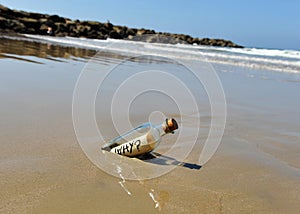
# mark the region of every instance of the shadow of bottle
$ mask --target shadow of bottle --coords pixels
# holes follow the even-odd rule
[[[202,166],[194,163],[183,162],[179,161],[174,158],[164,155],[161,154],[156,152],[151,152],[153,153],[147,153],[137,157],[137,158],[146,162],[147,162],[160,165],[174,165],[183,167],[191,169],[200,170]]]

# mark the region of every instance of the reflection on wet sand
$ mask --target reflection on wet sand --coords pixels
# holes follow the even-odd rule
[[[169,192],[163,190],[161,191],[157,191],[152,187],[148,186],[143,180],[138,180],[137,187],[139,184],[139,192],[137,195],[142,193],[143,195],[143,191],[146,195],[148,194],[154,204],[154,208],[159,210],[160,212],[162,209],[169,200],[170,198]],[[128,196],[132,196],[136,193],[131,192],[126,186],[126,181],[123,176],[121,168],[120,167],[119,175],[121,179],[119,182],[120,185],[122,189],[126,192]]]
[[[0,58],[11,58],[23,60],[21,56],[32,56],[40,58],[56,60],[52,58],[61,58],[68,59],[77,58],[81,58],[85,59],[94,56],[96,52],[95,50],[92,50],[75,47],[60,46],[58,45],[48,43],[42,43],[34,41],[23,39],[17,39],[3,38],[2,36],[0,46]]]
[[[119,53],[103,50],[105,49],[90,49],[84,48],[77,46],[71,46],[59,44],[52,43],[48,41],[44,40],[40,40],[28,38],[24,36],[13,37],[0,34],[0,58],[7,58],[30,62],[39,64],[43,63],[31,58],[27,57],[36,57],[55,61],[59,61],[63,62],[62,58],[63,59],[69,59],[77,61],[84,60],[84,62],[93,57],[99,63],[106,65],[112,63],[117,63],[121,62],[125,59],[127,61],[143,63],[170,63],[170,60],[162,58],[145,57],[141,57],[134,55],[129,57],[128,53]]]

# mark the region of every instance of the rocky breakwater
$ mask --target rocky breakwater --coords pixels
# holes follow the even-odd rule
[[[143,29],[129,28],[125,26],[120,26],[114,25],[109,22],[103,23],[95,21],[85,21],[73,20],[55,15],[51,15],[36,13],[13,10],[1,5],[0,6],[0,32],[3,33],[37,34],[44,35],[61,36],[82,37],[96,39],[105,39],[109,38],[118,39],[131,39],[140,40],[136,38],[146,38],[142,35],[147,35],[147,42],[187,43],[190,44],[230,47],[242,48],[243,47],[230,41],[221,39],[196,38],[183,34],[176,34],[157,32],[153,31],[155,30]]]

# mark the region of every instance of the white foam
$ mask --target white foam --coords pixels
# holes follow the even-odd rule
[[[120,52],[126,54],[131,54],[140,55],[145,54],[191,60],[207,60],[210,62],[228,64],[259,69],[265,69],[284,72],[300,73],[300,51],[267,49],[247,48],[233,48],[217,47],[193,45],[181,44],[171,45],[173,44],[167,44],[149,43],[124,40],[118,40],[112,39],[102,40],[81,38],[65,37],[55,37],[35,35],[26,35],[27,37],[67,45],[77,46],[99,50],[103,49],[114,52]]]

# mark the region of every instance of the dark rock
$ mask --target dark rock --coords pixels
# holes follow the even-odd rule
[[[143,28],[142,29],[138,29],[136,33],[136,35],[142,35],[147,34],[147,30]]]
[[[96,30],[93,30],[89,31],[86,37],[88,38],[95,39],[105,39],[104,35],[100,32],[94,31]]]
[[[127,38],[128,36],[128,28],[124,26],[122,27],[117,27],[117,31],[121,37],[123,40],[123,38]]]
[[[193,38],[193,39],[192,43],[194,44],[198,44],[197,45],[200,43],[200,39],[198,38]]]
[[[165,32],[155,32],[154,30],[144,29],[129,28],[125,26],[116,26],[109,22],[103,23],[95,21],[87,21],[73,20],[55,15],[51,15],[12,10],[0,4],[0,32],[17,33],[45,34],[59,36],[86,37],[96,39],[105,39],[109,38],[118,39],[124,39],[126,38],[137,41],[168,43],[172,44],[181,43],[216,46],[227,47],[234,47],[238,48],[242,47],[228,40],[203,38],[193,38],[192,36],[183,34],[173,34]]]
[[[56,33],[67,33],[68,31],[68,29],[67,24],[61,23],[57,24],[59,25],[55,25],[57,26]]]
[[[34,33],[34,31],[39,31],[40,27],[41,27],[41,23],[39,22],[38,21],[38,20],[30,18],[22,18],[18,20],[20,21],[20,22],[24,24],[26,28],[27,28],[29,29],[25,31],[27,32]]]
[[[49,15],[47,15],[36,13],[29,13],[28,17],[34,19],[40,19],[45,18]]]
[[[123,39],[121,35],[114,30],[112,30],[109,34],[109,38],[118,39]]]
[[[25,25],[17,20],[14,20],[6,19],[2,17],[0,17],[0,27],[1,29],[5,29],[20,33],[24,33],[26,28]]]
[[[47,18],[40,18],[42,19],[38,19],[38,20],[41,24],[45,24],[48,20]]]
[[[14,32],[18,32],[22,33],[25,32],[26,26],[22,23],[17,20],[11,20],[12,28]]]
[[[74,31],[69,32],[68,36],[73,37],[79,37],[80,36],[79,32],[74,30]]]
[[[57,15],[53,15],[48,17],[48,21],[52,21],[56,23],[66,23],[66,22],[65,18],[61,17]]]
[[[108,28],[104,25],[105,26],[100,27],[99,32],[100,32],[104,35],[108,35],[110,31],[111,30],[107,29]]]
[[[113,29],[113,25],[109,22],[108,22],[104,24],[107,29],[112,30]]]
[[[0,4],[0,10],[1,14],[4,13],[5,13],[10,10],[10,9]]]
[[[57,29],[57,25],[51,20],[47,20],[45,23],[45,25],[48,25],[46,26],[53,28],[51,29],[55,31]]]
[[[137,29],[132,28],[128,28],[127,31],[127,35],[131,35],[132,36],[136,35]]]
[[[49,26],[45,24],[42,24],[39,30],[40,34],[46,35],[48,30],[48,28]]]
[[[6,18],[2,17],[0,17],[0,27],[1,29],[5,29],[10,28],[9,24]]]
[[[55,36],[59,37],[63,37],[68,36],[68,33],[62,32],[57,32],[59,33],[55,33]]]
[[[79,25],[77,28],[79,32],[79,36],[83,37],[87,37],[88,33],[88,32],[90,29],[90,27],[82,25]]]
[[[101,28],[102,26],[103,28],[104,24],[97,22],[92,21],[88,21],[87,24],[87,26],[89,26],[91,30],[99,31]]]

